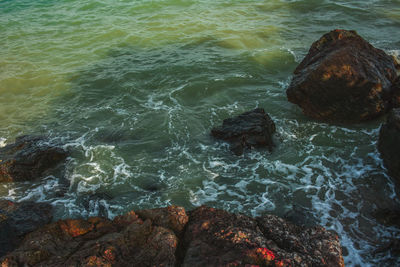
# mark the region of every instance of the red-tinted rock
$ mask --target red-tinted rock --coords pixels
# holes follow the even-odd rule
[[[86,220],[78,219],[64,220],[49,224],[27,235],[22,243],[17,249],[0,259],[0,263],[2,267],[17,266],[191,266],[332,266],[343,266],[341,250],[337,236],[320,227],[306,228],[295,226],[275,216],[267,216],[256,219],[239,214],[234,214],[221,210],[205,207],[198,208],[190,212],[189,221],[184,208],[172,206],[167,208],[138,211],[139,216],[133,211],[112,220],[97,217]],[[183,236],[179,241],[179,235],[184,232]]]
[[[320,226],[308,228],[303,227],[292,224],[283,219],[273,215],[267,215],[257,219],[259,226],[265,237],[271,245],[271,249],[275,252],[278,258],[285,262],[290,262],[297,266],[344,266],[344,262],[342,256],[342,252],[338,236]]]
[[[172,230],[155,225],[151,220],[143,221],[132,211],[124,215],[116,217],[113,221],[107,219],[95,217],[87,220],[77,219],[62,220],[45,226],[38,230],[27,235],[20,247],[7,255],[0,260],[1,266],[129,266],[175,266],[176,261],[175,254],[178,243],[178,239]],[[160,209],[155,212],[162,216],[171,217],[169,210],[173,213],[180,208],[165,208],[165,212]],[[168,222],[169,218],[160,218],[156,215],[152,218],[158,222]]]
[[[267,147],[271,152],[274,145],[273,142],[273,135],[276,131],[275,124],[269,116],[262,108],[257,108],[252,111],[246,112],[233,118],[224,119],[222,126],[214,128],[210,131],[213,137],[229,142],[231,145],[231,149],[236,155],[241,155],[246,148],[250,149],[256,147]]]
[[[319,120],[339,122],[362,121],[372,119],[387,112],[391,107],[392,84],[397,76],[394,59],[383,51],[372,46],[354,31],[335,30],[324,35],[312,45],[307,55],[295,70],[293,78],[287,90],[287,96],[289,101],[300,106],[304,114]]]
[[[256,219],[238,214],[232,214],[225,211],[206,207],[203,206],[190,212],[190,218],[184,239],[186,249],[183,266],[302,266],[344,266],[341,249],[337,235],[327,231],[323,227],[309,228],[299,227],[275,216],[271,215]]]
[[[385,166],[388,170],[390,175],[398,182],[400,182],[400,126],[400,109],[393,109],[389,114],[385,123],[381,126],[378,143],[378,148],[382,158]]]
[[[38,203],[27,201],[18,203],[6,200],[0,200],[0,256],[2,256],[16,248],[24,236],[24,235],[37,229],[50,222],[52,218],[52,206],[45,203]]]
[[[173,230],[179,237],[182,233],[184,228],[189,219],[183,207],[174,206],[170,206],[166,208],[151,209],[135,211],[143,220],[149,219],[156,225]]]
[[[49,145],[47,141],[41,137],[23,136],[16,139],[15,143],[6,146],[0,149],[0,182],[9,182],[30,181],[39,178],[47,170],[55,166],[65,160],[67,156],[67,152],[61,148],[55,146]]]

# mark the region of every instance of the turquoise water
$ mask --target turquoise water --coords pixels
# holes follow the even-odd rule
[[[373,215],[378,210],[398,205],[393,182],[386,174],[376,148],[379,126],[383,119],[359,125],[331,125],[317,122],[303,116],[300,109],[287,101],[285,92],[294,69],[308,51],[309,46],[323,34],[335,28],[353,29],[377,47],[386,50],[400,50],[400,4],[399,0],[335,1],[322,0],[222,1],[120,1],[68,0],[60,1],[2,0],[0,6],[0,144],[12,143],[16,136],[24,134],[44,134],[73,151],[66,165],[37,183],[0,184],[0,198],[19,200],[28,199],[52,203],[56,210],[56,218],[103,215],[111,217],[131,209],[156,207],[174,204],[190,208],[203,204],[256,216],[269,212],[284,216],[305,217],[339,233],[344,249],[346,266],[394,266],[400,262],[388,252],[373,254],[375,250],[400,234],[399,229],[383,225]],[[276,148],[272,153],[260,150],[238,157],[232,154],[226,144],[213,140],[209,135],[210,129],[222,123],[223,119],[249,110],[261,106],[271,115],[277,126]]]

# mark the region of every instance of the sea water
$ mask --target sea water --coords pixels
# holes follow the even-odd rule
[[[71,217],[104,216],[112,217],[132,209],[151,208],[175,204],[190,209],[203,204],[253,216],[273,213],[308,224],[319,224],[338,233],[343,246],[345,262],[347,266],[394,266],[400,262],[390,251],[375,252],[400,234],[399,229],[381,223],[375,212],[399,205],[393,180],[388,176],[377,151],[377,141],[381,119],[363,124],[335,125],[318,122],[304,116],[298,107],[288,102],[285,92],[295,68],[306,54],[311,44],[326,32],[338,28],[355,30],[373,45],[386,51],[400,49],[400,2],[396,0],[335,1],[331,0],[273,0],[263,1],[241,0],[139,0],[135,1],[119,0],[0,0],[0,146],[12,143],[17,136],[27,134],[44,135],[72,152],[66,163],[36,182],[0,184],[0,198],[17,201],[30,200],[51,203],[55,209],[55,219]],[[228,145],[210,138],[210,128],[220,125],[223,120],[258,107],[264,108],[276,123],[275,151],[257,150],[237,156],[230,152]]]

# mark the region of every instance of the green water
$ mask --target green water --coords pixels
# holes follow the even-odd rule
[[[174,204],[191,208],[203,204],[256,216],[268,212],[285,215],[294,213],[338,232],[344,247],[346,266],[392,266],[400,263],[389,251],[374,256],[373,251],[400,233],[399,229],[381,225],[373,215],[376,210],[398,205],[392,180],[387,176],[375,146],[381,120],[359,125],[330,125],[316,122],[303,116],[299,108],[287,102],[285,91],[294,69],[308,51],[309,46],[323,34],[335,28],[354,29],[375,46],[385,50],[399,50],[400,4],[399,0],[335,1],[322,0],[224,1],[96,1],[92,0],[36,1],[1,1],[0,6],[0,141],[4,144],[13,142],[16,136],[24,134],[41,134],[63,144],[73,152],[66,165],[37,183],[0,184],[0,198],[19,200],[28,199],[53,203],[57,218],[99,215],[114,216],[130,209],[156,207]],[[226,144],[214,141],[209,135],[210,129],[226,118],[262,106],[277,125],[276,148],[273,152],[255,151],[239,157],[232,154]]]

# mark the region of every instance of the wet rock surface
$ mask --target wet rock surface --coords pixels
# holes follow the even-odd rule
[[[279,217],[272,215],[267,215],[256,219],[260,228],[271,247],[279,258],[283,259],[283,262],[289,262],[297,266],[303,265],[310,266],[344,266],[341,249],[338,236],[319,226],[308,228],[303,227],[292,224]]]
[[[0,182],[13,182],[30,181],[38,178],[43,175],[44,172],[65,160],[68,155],[66,151],[61,148],[51,145],[48,142],[45,138],[32,136],[17,137],[14,144],[10,144],[0,149]]]
[[[256,219],[239,214],[232,214],[225,211],[202,206],[190,212],[188,216],[183,208],[175,206],[164,208],[129,212],[112,220],[97,217],[88,219],[64,220],[49,224],[34,232],[28,234],[22,243],[17,249],[0,259],[1,266],[166,266],[343,266],[341,250],[337,236],[320,227],[310,228],[301,228],[275,216],[271,215]]]
[[[147,219],[151,220],[155,225],[164,227],[172,230],[177,236],[181,236],[187,223],[189,219],[184,208],[176,206],[170,206],[165,208],[149,209],[136,211],[137,215],[144,220]]]
[[[29,201],[18,203],[6,200],[0,200],[0,256],[6,255],[4,254],[15,249],[24,236],[26,234],[33,231],[42,226],[49,223],[52,219],[52,206],[45,203],[37,203]]]
[[[218,139],[221,139],[230,143],[231,150],[237,155],[241,155],[245,149],[249,149],[257,147],[267,147],[271,152],[274,145],[273,142],[273,135],[276,130],[275,125],[269,115],[265,113],[264,109],[258,108],[252,111],[246,112],[233,118],[224,119],[222,126],[213,128],[211,131],[212,136]]]
[[[324,35],[317,41],[313,43],[307,55],[295,70],[291,83],[287,90],[287,96],[289,101],[300,106],[304,114],[319,120],[337,122],[357,122],[372,119],[387,112],[391,108],[392,84],[397,76],[397,72],[394,59],[383,51],[372,46],[354,31],[340,30],[334,30]]]
[[[378,144],[378,149],[380,153],[383,160],[385,166],[388,170],[389,173],[399,184],[400,180],[400,124],[400,109],[393,109],[388,115],[386,122],[382,125],[380,130]]]
[[[187,250],[182,266],[344,266],[341,249],[337,235],[327,231],[323,227],[305,228],[294,225],[274,215],[269,215],[255,219],[239,214],[232,214],[225,211],[202,206],[190,212],[190,220],[185,233],[184,242]]]
[[[22,266],[26,264],[30,266],[175,266],[176,260],[175,256],[178,240],[173,230],[166,228],[172,225],[178,229],[184,228],[178,223],[187,221],[187,214],[180,208],[170,207],[163,210],[154,211],[155,215],[149,215],[154,221],[147,219],[141,219],[136,213],[132,211],[111,220],[95,217],[87,219],[63,220],[47,225],[35,232],[28,234],[20,247],[0,260],[3,266]],[[177,215],[179,219],[173,220]]]

